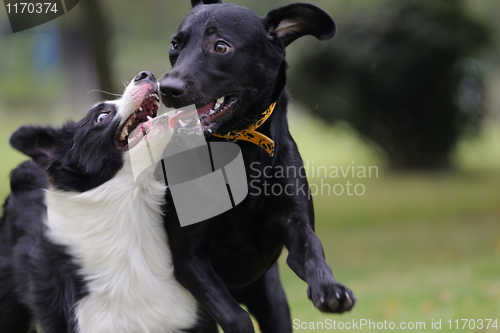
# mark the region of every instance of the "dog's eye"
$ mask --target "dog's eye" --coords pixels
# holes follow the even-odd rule
[[[96,120],[97,123],[100,122],[104,121],[108,116],[110,114],[106,113],[103,113],[99,114],[99,115]]]
[[[171,48],[174,50],[178,50],[180,47],[178,43],[174,40],[172,40],[171,43]]]
[[[230,47],[226,44],[222,42],[218,42],[215,46],[214,50],[218,53],[226,53],[229,48]]]

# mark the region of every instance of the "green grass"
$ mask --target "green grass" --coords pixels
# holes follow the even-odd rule
[[[344,321],[367,319],[374,321],[412,322],[423,321],[428,324],[433,320],[498,318],[500,307],[500,287],[498,261],[500,253],[500,228],[498,216],[456,220],[435,224],[415,222],[411,224],[378,225],[352,230],[345,230],[338,231],[335,227],[319,224],[317,231],[324,244],[327,260],[333,269],[337,279],[350,287],[357,295],[359,302],[352,312],[341,316],[322,314],[315,310],[305,296],[306,285],[295,276],[282,261],[281,276],[292,307],[292,318],[308,322],[323,321],[328,318]]]
[[[442,331],[457,331],[448,329],[448,319],[500,319],[500,172],[500,137],[497,125],[489,125],[480,137],[472,141],[462,142],[457,151],[458,170],[450,173],[420,174],[391,174],[385,169],[379,154],[346,128],[328,128],[313,119],[297,115],[292,120],[292,132],[298,143],[305,161],[314,161],[319,165],[346,167],[353,164],[357,166],[380,166],[379,178],[365,179],[348,177],[322,180],[331,185],[348,181],[365,184],[366,192],[363,196],[318,195],[314,197],[316,210],[317,232],[324,245],[327,261],[331,266],[337,279],[352,288],[359,300],[354,310],[350,313],[339,316],[322,314],[314,308],[305,295],[306,284],[297,278],[285,264],[285,252],[281,259],[281,276],[292,308],[292,318],[307,322],[322,322],[329,318],[339,321],[366,320],[396,322],[426,322],[426,331],[433,331],[430,326],[431,321],[442,320]],[[296,331],[313,332],[327,332],[333,330],[323,329]],[[321,184],[321,179],[315,178],[309,182]],[[374,331],[364,328],[361,332]]]
[[[379,170],[378,178],[365,179],[349,176],[322,180],[331,186],[348,181],[365,185],[365,194],[361,196],[318,195],[314,197],[316,210],[317,232],[324,245],[326,257],[337,279],[352,288],[359,301],[352,313],[341,315],[326,315],[317,311],[306,297],[306,284],[294,275],[285,262],[286,252],[280,260],[281,277],[291,306],[292,318],[307,322],[324,322],[327,318],[339,321],[366,320],[396,322],[426,322],[426,331],[431,331],[430,322],[442,319],[442,331],[449,331],[447,320],[500,318],[500,167],[500,133],[498,125],[488,125],[483,135],[474,140],[461,142],[456,157],[459,168],[455,172],[427,174],[396,174],[388,172],[378,151],[358,138],[352,131],[343,127],[328,128],[316,120],[292,111],[291,118],[292,132],[298,143],[304,160],[311,165],[345,167],[352,166],[377,166]],[[16,127],[27,122],[43,124],[47,123],[60,124],[63,117],[53,117],[25,111],[5,115],[0,125],[0,149],[3,159],[0,165],[0,196],[5,197],[8,193],[7,173],[25,157],[9,148],[7,141],[9,136]],[[298,332],[328,332],[333,330],[307,329]],[[310,183],[322,184],[320,178],[310,177]],[[372,330],[364,329],[359,331],[368,332]]]

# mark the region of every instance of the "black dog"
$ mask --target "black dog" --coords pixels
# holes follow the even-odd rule
[[[317,7],[307,4],[294,4],[271,11],[263,19],[249,9],[215,0],[192,0],[193,9],[186,17],[172,39],[169,54],[173,68],[160,81],[162,100],[166,106],[178,108],[195,103],[206,135],[211,141],[224,140],[219,138],[240,139],[237,143],[242,150],[247,170],[248,182],[253,184],[248,197],[234,209],[207,221],[183,228],[172,217],[173,206],[171,197],[167,191],[167,208],[169,212],[166,224],[173,254],[176,277],[195,297],[204,308],[226,332],[250,333],[254,331],[249,315],[237,303],[245,304],[258,321],[262,332],[269,333],[291,332],[291,320],[285,295],[279,280],[276,261],[285,245],[289,252],[287,263],[298,276],[308,283],[308,294],[314,305],[323,312],[340,313],[350,310],[357,300],[352,292],[335,280],[329,267],[325,261],[322,246],[314,231],[313,202],[301,188],[308,188],[306,177],[298,173],[283,177],[266,177],[262,170],[292,167],[298,170],[303,164],[295,143],[288,130],[287,107],[285,47],[301,36],[312,35],[321,40],[331,38],[335,32],[335,26],[330,16]],[[255,188],[263,190],[264,182],[289,190],[279,196],[255,195]],[[213,322],[203,328],[203,332],[217,332]],[[182,112],[173,117],[182,118]],[[254,130],[258,126],[260,134]]]

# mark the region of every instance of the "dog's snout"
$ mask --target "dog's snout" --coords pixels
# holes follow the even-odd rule
[[[162,81],[160,85],[160,89],[162,93],[168,96],[175,97],[179,97],[183,95],[185,93],[186,89],[185,83],[182,80],[174,78],[167,77],[162,80]]]
[[[155,77],[151,72],[147,71],[142,71],[134,78],[134,82],[142,81],[145,80],[149,80],[155,82],[156,82],[156,78]]]

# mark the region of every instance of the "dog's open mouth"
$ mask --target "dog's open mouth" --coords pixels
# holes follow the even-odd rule
[[[119,150],[128,150],[137,145],[149,130],[147,122],[156,117],[160,105],[160,101],[157,90],[154,90],[147,94],[139,108],[133,112],[119,131],[116,141],[116,145]],[[142,130],[135,130],[140,128]],[[132,138],[128,136],[133,135]]]
[[[211,134],[215,132],[234,109],[238,101],[238,97],[235,95],[227,95],[217,99],[217,100],[205,105],[201,107],[196,106],[197,110],[185,111],[178,111],[175,115],[170,118],[170,125],[174,130],[178,127],[183,128],[194,126],[192,119],[197,116],[202,128],[206,134]]]

